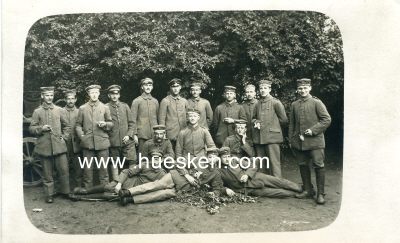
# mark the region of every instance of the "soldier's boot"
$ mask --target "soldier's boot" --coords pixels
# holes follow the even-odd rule
[[[122,189],[118,191],[118,195],[121,199],[125,197],[129,197],[132,196],[129,190],[127,189]]]
[[[121,206],[125,206],[130,203],[134,203],[134,201],[133,197],[120,197],[120,201],[119,201]]]
[[[319,204],[324,204],[325,202],[325,197],[324,199],[325,194],[324,190],[325,180],[325,170],[322,166],[322,168],[315,168],[316,177],[317,187],[317,192],[316,203]]]
[[[300,199],[311,198],[313,197],[313,191],[311,181],[311,172],[308,166],[306,166],[302,165],[304,166],[299,166],[300,170],[300,172],[304,188],[304,191],[300,193],[296,194],[296,196],[295,197]]]
[[[157,191],[149,192],[150,193],[141,194],[133,196],[134,203],[137,204],[152,202],[158,201],[162,201],[176,196],[176,192],[174,188],[170,189],[166,189]]]
[[[86,189],[87,193],[87,194],[91,194],[103,192],[105,191],[105,185],[99,184],[101,185],[97,185],[92,187],[88,189]]]

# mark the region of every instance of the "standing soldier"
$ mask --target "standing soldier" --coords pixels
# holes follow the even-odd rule
[[[34,152],[40,156],[41,163],[43,170],[43,181],[47,204],[53,202],[54,189],[53,168],[55,164],[61,186],[60,190],[63,195],[67,196],[70,192],[68,159],[66,154],[67,148],[65,140],[68,138],[70,127],[66,118],[65,110],[53,104],[54,92],[54,87],[41,87],[41,97],[44,101],[41,106],[34,110],[31,123],[29,129],[30,132],[38,137],[34,150]]]
[[[86,88],[86,91],[89,96],[90,100],[79,108],[78,118],[76,125],[76,132],[81,141],[80,144],[82,148],[83,155],[87,160],[88,162],[92,161],[92,164],[86,164],[83,169],[83,183],[85,188],[88,189],[93,187],[93,167],[97,165],[96,161],[100,162],[102,160],[107,161],[109,156],[109,149],[110,145],[109,136],[107,132],[111,130],[113,126],[112,120],[109,108],[104,104],[98,100],[100,93],[101,85],[91,85]],[[99,172],[99,176],[100,186],[103,186],[107,184],[109,179],[107,169],[103,164],[99,164],[98,168]]]
[[[72,180],[75,187],[82,187],[82,169],[79,164],[79,158],[82,155],[81,150],[79,143],[79,139],[76,136],[76,121],[79,113],[78,109],[75,105],[77,100],[76,97],[76,91],[72,89],[73,90],[67,90],[63,93],[65,94],[66,106],[64,107],[66,114],[67,120],[71,127],[70,135],[68,140],[66,141],[68,150],[68,158],[70,162],[70,168],[73,172],[69,174]]]
[[[141,152],[143,145],[148,139],[152,138],[152,127],[158,124],[157,120],[157,116],[159,108],[159,104],[157,100],[152,97],[151,93],[153,89],[153,80],[149,78],[145,78],[141,80],[141,87],[142,95],[133,100],[131,107],[132,115],[133,113],[134,129],[134,137],[135,143],[139,145],[139,152]]]
[[[214,113],[213,123],[213,127],[215,131],[215,141],[218,147],[221,147],[226,137],[230,136],[235,134],[234,129],[234,124],[236,119],[246,119],[246,116],[244,108],[236,102],[236,87],[232,86],[225,86],[224,94],[225,102],[217,106]]]
[[[243,106],[247,119],[247,133],[246,131],[247,137],[251,140],[252,140],[253,134],[255,129],[252,123],[253,114],[254,112],[254,108],[258,101],[255,97],[256,97],[256,87],[251,84],[247,84],[245,88],[245,93],[246,99],[242,104],[242,108]]]
[[[315,170],[317,186],[317,195],[316,202],[319,204],[325,204],[324,194],[325,173],[324,164],[324,149],[325,147],[324,132],[329,126],[331,122],[331,118],[323,102],[317,98],[310,95],[311,87],[311,80],[305,78],[297,80],[297,92],[301,98],[293,102],[291,106],[289,132],[289,136],[291,147],[295,149],[296,159],[298,162],[300,169],[301,176],[305,191],[298,197],[303,198],[312,198],[313,194],[311,179],[311,173],[308,162],[311,160]]]
[[[179,157],[183,157],[187,159],[189,154],[193,157],[197,157],[206,156],[206,148],[215,147],[214,142],[207,128],[202,127],[198,124],[200,117],[200,112],[195,109],[189,109],[187,112],[188,122],[188,126],[179,133],[177,141],[175,153],[177,158]]]
[[[257,157],[263,157],[268,155],[271,167],[270,170],[271,175],[281,178],[280,145],[283,141],[281,125],[285,125],[288,121],[283,104],[277,99],[270,95],[272,81],[266,80],[261,80],[259,83],[260,98],[254,110],[253,121],[254,127],[258,129],[253,135],[253,141],[255,145],[256,153]],[[263,166],[265,169],[267,166]]]
[[[180,130],[184,129],[187,125],[186,116],[186,109],[188,108],[188,104],[186,99],[180,96],[181,84],[181,79],[174,78],[169,82],[170,90],[171,94],[166,97],[161,101],[158,119],[160,125],[166,125],[166,136],[171,142],[175,149],[176,140]]]
[[[108,87],[108,95],[110,102],[106,104],[109,108],[111,115],[113,123],[113,127],[111,131],[109,131],[110,141],[110,147],[109,152],[115,163],[118,159],[122,159],[122,161],[128,161],[129,165],[136,163],[136,153],[135,144],[133,138],[134,134],[133,133],[134,127],[133,117],[129,106],[125,103],[119,101],[121,87],[118,85],[112,85]],[[114,167],[114,165],[111,165],[111,171],[112,179],[115,180],[117,179],[119,173],[118,168]]]
[[[190,88],[191,97],[188,101],[188,108],[197,110],[200,112],[200,116],[199,125],[205,128],[209,129],[213,119],[213,112],[210,103],[207,99],[201,98],[200,95],[202,91],[202,84],[198,82],[195,82],[191,83]]]

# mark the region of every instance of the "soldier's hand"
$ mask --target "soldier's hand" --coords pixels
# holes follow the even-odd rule
[[[261,128],[261,123],[258,121],[257,120],[254,124],[254,128],[256,128],[260,130]]]
[[[106,126],[106,122],[104,121],[99,121],[98,124],[99,127],[101,128]]]
[[[199,171],[195,173],[194,176],[194,178],[195,176],[198,180],[200,176],[201,176],[202,172]]]
[[[227,117],[227,118],[224,119],[224,122],[230,124],[234,123],[236,121],[232,118]]]
[[[311,129],[306,129],[308,130],[305,130],[304,134],[308,136],[312,136],[313,134]]]
[[[126,144],[129,140],[130,137],[128,136],[124,136],[122,140],[124,144],[125,143]]]
[[[241,182],[246,183],[248,180],[248,175],[243,175],[240,180]]]
[[[226,188],[226,194],[230,197],[234,196],[235,194],[236,193],[232,190],[228,188]]]
[[[42,127],[42,131],[50,131],[51,130],[51,126],[49,125],[43,125]]]
[[[135,134],[133,138],[136,145],[137,143],[138,145],[138,136],[136,135]]]
[[[117,183],[117,184],[114,189],[115,193],[117,193],[121,190],[122,184],[121,183]]]
[[[198,184],[195,178],[194,178],[188,174],[186,174],[185,177],[191,185],[195,186],[199,185]]]

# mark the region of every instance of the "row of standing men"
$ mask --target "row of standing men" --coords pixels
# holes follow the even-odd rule
[[[186,109],[196,109],[200,116],[199,125],[206,129],[211,129],[215,135],[215,144],[220,148],[227,137],[235,134],[234,121],[247,120],[247,132],[242,136],[253,144],[257,155],[261,157],[268,156],[271,167],[268,173],[281,178],[280,153],[279,144],[283,142],[282,127],[288,123],[284,107],[280,101],[270,95],[272,81],[262,80],[258,84],[260,100],[255,99],[257,87],[248,84],[245,89],[247,100],[240,104],[236,102],[236,88],[232,86],[225,86],[224,96],[225,101],[212,111],[209,101],[200,97],[202,83],[192,83],[190,87],[191,98],[187,100],[180,96],[181,83],[180,79],[173,79],[169,82],[170,94],[159,103],[151,94],[153,87],[153,80],[146,78],[140,81],[142,95],[133,100],[131,107],[119,100],[121,87],[113,84],[107,89],[110,102],[105,105],[98,100],[101,87],[97,85],[91,85],[86,88],[90,100],[79,108],[75,107],[77,93],[73,90],[66,91],[65,96],[67,105],[62,109],[52,104],[54,93],[54,87],[42,87],[43,104],[34,111],[30,131],[39,137],[35,152],[41,156],[46,197],[46,201],[53,202],[54,186],[52,175],[53,162],[59,172],[59,178],[61,185],[61,193],[69,194],[69,183],[65,163],[67,159],[66,152],[74,170],[73,178],[75,186],[93,187],[93,168],[84,168],[82,177],[78,158],[125,157],[129,164],[137,163],[136,144],[139,152],[143,152],[145,143],[153,137],[153,127],[159,124],[165,126],[167,138],[171,141],[178,157],[188,152],[196,156],[205,155],[206,146],[196,145],[196,138],[193,143],[185,143],[184,137],[193,135],[184,131],[187,125]],[[311,79],[299,79],[297,91],[300,98],[292,104],[290,115],[289,134],[290,143],[295,150],[304,187],[304,197],[311,197],[313,193],[308,162],[311,160],[316,171],[318,192],[317,201],[324,202],[324,149],[325,145],[323,133],[330,124],[331,119],[323,103],[318,99],[310,95],[311,87]],[[105,184],[109,182],[109,173],[105,170],[99,170],[100,183]],[[118,169],[111,168],[110,178],[116,179],[119,173]],[[62,147],[63,142],[67,144],[66,148]]]

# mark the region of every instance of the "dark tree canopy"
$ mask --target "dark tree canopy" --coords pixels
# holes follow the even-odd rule
[[[29,32],[26,42],[24,82],[24,90],[38,90],[40,86],[54,85],[59,92],[65,88],[77,88],[80,96],[80,103],[84,102],[84,89],[87,85],[95,83],[101,84],[103,88],[115,83],[123,87],[121,98],[129,104],[139,93],[139,80],[147,76],[152,78],[155,82],[154,96],[160,100],[166,95],[168,89],[167,82],[174,77],[182,78],[186,88],[192,79],[201,80],[206,88],[203,92],[203,96],[209,99],[214,107],[223,100],[221,96],[224,85],[229,84],[237,85],[239,91],[238,100],[242,100],[243,88],[246,83],[255,83],[262,78],[274,81],[272,94],[283,102],[288,111],[289,105],[295,98],[296,79],[305,77],[313,79],[313,88],[312,93],[324,101],[333,118],[332,131],[341,135],[343,116],[343,63],[342,42],[340,32],[333,20],[322,14],[314,12],[268,11],[231,11],[229,12],[177,12],[94,14],[64,15],[52,16],[41,19],[34,24]],[[104,93],[102,100],[106,101]]]

